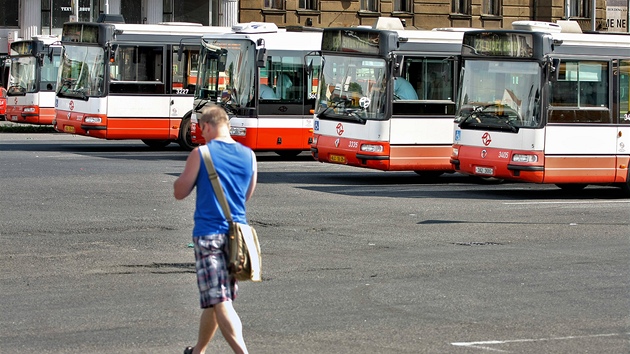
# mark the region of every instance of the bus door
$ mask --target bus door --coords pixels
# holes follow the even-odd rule
[[[630,102],[629,98],[630,94],[630,59],[629,59],[619,61],[619,88],[618,92],[619,98],[619,110],[618,114],[619,120],[619,124],[617,134],[617,172],[616,181],[626,181],[630,176],[628,169],[630,169]],[[619,167],[623,165],[627,166],[625,170]]]
[[[312,84],[306,82],[303,53],[286,51],[279,51],[268,54],[266,66],[259,68],[259,81],[260,89],[256,149],[292,149],[305,150],[309,148],[308,137],[304,131],[308,127],[304,127],[305,111],[305,94],[307,85],[309,93]],[[309,118],[312,126],[312,117]]]
[[[612,137],[618,134],[617,127],[611,124],[612,115],[609,106],[609,62],[586,60],[576,61],[569,60],[561,62],[558,80],[552,84],[552,99],[546,134],[545,155],[545,170],[544,183],[602,183],[609,182],[615,178],[617,161],[616,139]]]
[[[189,47],[185,47],[181,53],[178,53],[178,46],[173,46],[172,56],[172,83],[170,93],[170,115],[171,127],[179,126],[183,117],[192,109],[193,98],[197,77],[198,56],[199,50]]]

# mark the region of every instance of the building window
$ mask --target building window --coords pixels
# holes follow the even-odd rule
[[[453,0],[453,13],[460,14],[470,15],[471,14],[470,5],[470,0]]]
[[[590,8],[591,0],[571,0],[569,7],[569,17],[575,17],[586,18],[590,17]]]
[[[173,0],[163,0],[163,21],[166,22],[173,22],[174,20],[173,7]]]
[[[265,8],[271,9],[284,10],[284,6],[285,0],[265,0]]]
[[[394,8],[393,10],[397,12],[409,12],[409,13],[413,12],[412,9],[412,0],[394,0]]]
[[[63,24],[69,21],[74,14],[71,0],[54,0],[41,0],[41,34],[53,34],[60,35]],[[96,21],[100,13],[100,0],[80,0],[78,4],[79,8],[79,21],[89,22]],[[5,1],[0,0],[0,7],[5,9],[4,15],[10,14],[13,9],[8,4],[5,8],[4,4],[10,2],[9,0]],[[14,5],[16,15],[17,17],[17,7]],[[0,26],[10,26],[6,25],[0,23]]]
[[[379,12],[378,5],[378,0],[361,0],[361,8],[360,8],[362,11]]]
[[[299,3],[299,9],[314,10],[318,10],[317,4],[317,0],[300,0]]]
[[[482,14],[487,15],[496,16],[500,16],[500,10],[501,6],[500,4],[500,0],[483,0],[482,3]]]

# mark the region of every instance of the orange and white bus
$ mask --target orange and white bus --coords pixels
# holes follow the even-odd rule
[[[196,80],[200,38],[204,33],[229,31],[228,27],[210,27],[187,23],[137,24],[111,23],[74,23],[64,23],[62,35],[63,49],[56,102],[56,118],[54,124],[57,131],[106,139],[140,139],[150,147],[163,147],[174,141],[184,148],[192,144],[189,139],[189,120]]]
[[[60,61],[61,44],[57,36],[36,36],[29,40],[23,40],[12,42],[10,46],[10,70],[6,103],[6,119],[13,122],[45,125],[51,125],[55,115],[55,92]]]
[[[205,104],[212,103],[222,105],[230,116],[231,134],[234,139],[256,151],[272,151],[284,156],[294,156],[309,149],[312,138],[313,117],[311,111],[314,106],[321,60],[318,53],[322,36],[321,30],[300,27],[280,29],[273,23],[246,23],[234,25],[232,33],[205,35],[202,40],[199,83],[195,96],[195,111],[199,112]],[[204,142],[193,118],[192,141],[200,144]]]
[[[459,70],[458,65],[463,29],[423,30],[405,30],[399,22],[392,26],[386,22],[388,29],[380,29],[383,21],[398,20],[380,18],[375,28],[324,28],[322,44],[322,66],[314,126],[314,136],[311,151],[313,157],[318,161],[386,171],[414,171],[422,176],[431,177],[454,170],[449,160],[452,144],[452,123],[455,111],[455,97]]]
[[[630,194],[630,108],[628,96],[630,77],[630,34],[581,33],[577,23],[559,20],[559,24],[524,21],[516,21],[513,25],[514,30],[484,30],[467,32],[463,38],[462,55],[464,61],[452,156],[452,163],[457,171],[472,175],[530,182],[555,184],[564,189],[579,190],[589,184],[615,184]]]

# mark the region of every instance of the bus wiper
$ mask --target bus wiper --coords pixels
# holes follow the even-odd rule
[[[321,112],[317,114],[318,119],[319,118],[326,118],[327,114],[331,111],[335,112],[334,111],[334,109],[338,107],[342,103],[344,108],[346,104],[346,103],[351,101],[349,100],[345,100],[340,98],[338,101],[333,101],[331,105],[327,107]]]
[[[7,91],[7,94],[12,95],[25,95],[26,93],[26,88],[22,86],[18,85],[11,85]]]
[[[207,99],[201,99],[199,103],[197,105],[194,110],[196,112],[198,111],[206,105],[208,101]]]
[[[343,112],[345,113],[350,117],[351,117],[358,122],[362,124],[365,123],[365,118],[361,117],[357,112],[361,110],[358,109],[347,109]]]

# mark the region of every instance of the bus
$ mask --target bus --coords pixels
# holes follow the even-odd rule
[[[8,85],[8,79],[10,67],[10,60],[8,55],[0,55],[0,120],[6,120],[6,88]]]
[[[57,36],[42,36],[35,36],[30,40],[23,40],[12,42],[10,46],[10,65],[9,80],[6,95],[6,119],[13,122],[41,125],[50,125],[54,119],[55,113],[54,105],[55,101],[55,94],[61,50],[61,44]]]
[[[457,87],[462,36],[465,29],[452,28],[437,30],[405,30],[400,23],[385,23],[387,29],[382,29],[384,18],[380,18],[374,28],[324,28],[321,51],[323,61],[317,98],[311,154],[316,161],[387,171],[413,171],[426,178],[434,177],[454,170],[449,160],[452,146],[452,123],[455,112],[455,95]]]
[[[175,141],[184,148],[191,146],[189,130],[191,110],[197,77],[197,67],[201,36],[206,33],[230,31],[229,27],[211,27],[188,23],[137,24],[71,22],[63,25],[62,39],[63,49],[55,104],[56,110],[55,129],[60,132],[113,140],[128,139],[139,139],[151,147],[163,147]]]
[[[456,170],[465,174],[507,180],[554,184],[563,189],[579,190],[590,184],[609,184],[622,187],[626,194],[630,194],[630,179],[628,167],[630,156],[630,107],[628,98],[630,75],[630,34],[582,33],[577,24],[570,21],[554,23],[519,21],[512,24],[515,30],[483,30],[467,32],[464,36],[462,49],[463,65],[451,160]]]
[[[235,25],[231,34],[212,34],[203,36],[200,58],[200,85],[196,87],[194,111],[199,112],[208,103],[222,105],[229,114],[232,138],[256,151],[272,151],[282,156],[295,156],[310,149],[312,138],[313,117],[311,112],[314,107],[321,61],[319,53],[322,35],[321,29],[302,27],[291,27],[280,30],[274,23],[245,23]],[[201,144],[205,142],[193,118],[192,141]]]

